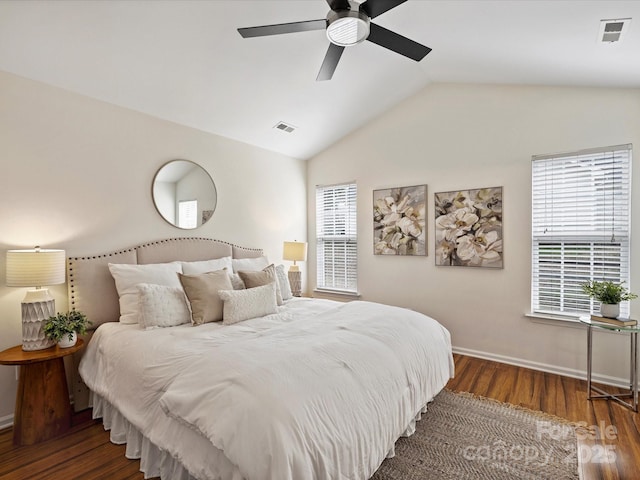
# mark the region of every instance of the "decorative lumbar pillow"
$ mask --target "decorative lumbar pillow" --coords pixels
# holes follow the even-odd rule
[[[222,270],[226,267],[230,273],[232,270],[232,260],[231,256],[228,256],[217,259],[206,260],[202,261],[182,262],[182,273],[190,275]]]
[[[273,282],[266,285],[242,290],[220,290],[219,295],[224,302],[223,313],[223,325],[228,325],[254,318],[272,314],[277,312],[277,307],[275,299],[275,283]]]
[[[183,288],[143,283],[136,286],[138,294],[138,313],[139,322],[143,328],[162,327],[171,327],[191,322],[191,314]]]
[[[284,265],[278,265],[274,268],[276,268],[276,273],[282,297],[283,300],[287,300],[293,297],[288,277],[287,272],[286,273]]]
[[[238,273],[244,284],[247,289],[263,286],[269,283],[275,283],[276,290],[275,291],[275,296],[277,305],[282,305],[283,301],[279,286],[278,284],[275,266],[272,264],[259,271],[239,271]]]
[[[151,264],[138,265],[136,264],[108,264],[109,269],[115,281],[116,288],[119,296],[120,310],[120,322],[130,324],[138,323],[138,294],[137,285],[143,283],[176,287],[182,288],[177,274],[182,272],[180,262],[171,262],[173,263]]]
[[[268,266],[269,264],[268,260],[266,256],[260,256],[262,257],[239,259],[233,259],[232,262],[233,268],[233,272],[236,273],[241,270],[246,271],[259,271]]]
[[[221,290],[228,290],[233,288],[226,270],[210,272],[194,275],[188,275],[180,274],[179,279],[183,287],[189,301],[191,309],[191,320],[193,325],[198,325],[211,322],[218,321],[223,319],[223,303],[217,292]]]

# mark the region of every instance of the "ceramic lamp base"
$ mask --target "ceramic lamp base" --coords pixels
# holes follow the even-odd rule
[[[301,271],[295,271],[289,270],[288,277],[291,288],[292,295],[295,297],[300,297],[302,293]]]
[[[51,298],[50,300],[27,302],[22,302],[22,335],[23,337],[22,350],[27,351],[33,351],[46,349],[56,344],[54,341],[50,340],[45,336],[44,329],[44,321],[55,314],[55,301]]]

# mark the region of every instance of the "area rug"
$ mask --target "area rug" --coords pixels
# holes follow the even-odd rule
[[[397,440],[395,448],[395,457],[386,459],[371,480],[483,479],[490,480],[505,480],[578,479],[577,444],[575,428],[568,422],[558,418],[489,399],[477,397],[467,393],[454,393],[444,389],[428,406],[428,410],[417,423],[415,435]]]

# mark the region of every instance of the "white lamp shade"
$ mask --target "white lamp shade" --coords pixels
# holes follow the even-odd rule
[[[283,253],[283,259],[291,261],[305,261],[307,256],[307,242],[284,242]]]
[[[66,259],[64,250],[42,249],[37,248],[30,250],[8,250],[6,257],[6,285],[12,287],[38,287],[65,283],[65,275]]]

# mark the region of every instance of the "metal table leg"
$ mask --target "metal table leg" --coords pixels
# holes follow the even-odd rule
[[[592,326],[588,324],[587,337],[587,383],[588,399],[591,400],[592,398],[591,394],[592,390],[592,384],[591,386],[592,380]]]
[[[630,369],[629,392],[621,394],[615,394],[607,392],[592,384],[592,358],[593,354],[592,347],[592,326],[588,324],[587,337],[587,387],[589,400],[598,399],[602,399],[613,400],[628,408],[632,409],[634,412],[638,412],[638,383],[637,360],[638,351],[637,344],[637,339],[638,332],[630,332]],[[630,398],[632,402],[626,402],[621,398]],[[591,394],[596,391],[597,395]]]
[[[630,370],[630,388],[632,393],[633,403],[633,409],[636,413],[638,410],[638,400],[637,355],[637,337],[638,333],[633,331],[630,335],[630,346],[631,350],[630,355],[630,363],[631,361]]]

